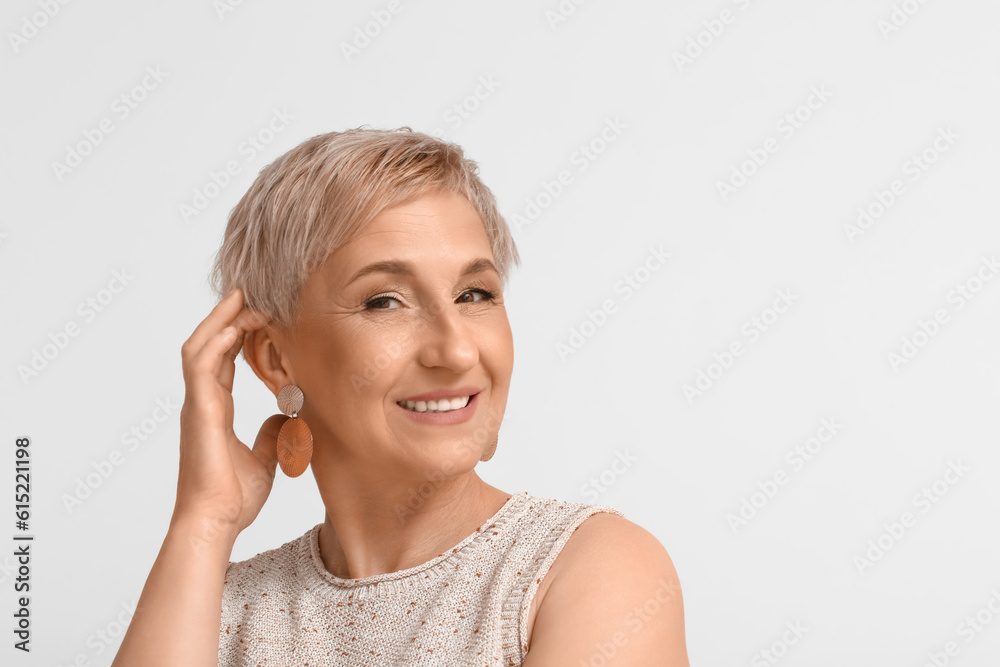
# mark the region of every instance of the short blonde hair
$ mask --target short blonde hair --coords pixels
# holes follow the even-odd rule
[[[306,279],[335,250],[355,238],[373,218],[386,209],[434,192],[454,192],[465,197],[481,217],[502,281],[506,284],[511,268],[521,262],[508,225],[500,213],[494,195],[478,178],[478,163],[465,157],[460,146],[405,127],[385,130],[361,127],[313,136],[267,165],[231,212],[222,242],[211,272],[211,284],[220,298],[236,287],[244,288],[246,306],[269,314],[274,325],[291,326],[298,314],[299,290]]]

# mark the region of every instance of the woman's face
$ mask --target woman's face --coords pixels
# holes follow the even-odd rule
[[[301,288],[301,314],[283,347],[293,378],[306,395],[302,415],[316,438],[312,467],[352,465],[379,478],[384,472],[457,474],[473,468],[484,450],[493,443],[505,409],[513,364],[513,339],[502,297],[501,282],[482,221],[465,197],[452,193],[435,193],[383,212],[353,241],[335,251]],[[474,395],[466,408],[437,414],[410,411],[404,401],[441,390],[458,397]],[[437,403],[438,410],[450,410],[452,404]]]

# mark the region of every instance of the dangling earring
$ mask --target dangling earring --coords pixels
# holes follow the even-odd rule
[[[297,477],[303,473],[311,460],[313,448],[313,436],[307,424],[297,416],[303,405],[304,397],[302,390],[296,385],[288,384],[279,391],[277,398],[279,410],[290,418],[283,423],[277,437],[277,458],[282,471],[289,477]]]
[[[493,456],[495,452],[498,442],[498,435],[494,440],[492,444],[483,454],[479,460],[485,462],[490,460]]]

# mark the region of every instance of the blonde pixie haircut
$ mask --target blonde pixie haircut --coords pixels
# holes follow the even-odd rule
[[[236,287],[244,288],[246,306],[270,314],[273,325],[291,326],[297,317],[299,290],[304,282],[336,249],[352,241],[381,211],[433,192],[452,192],[464,196],[482,219],[502,281],[506,284],[511,268],[521,262],[508,225],[499,212],[494,194],[479,180],[477,163],[465,157],[460,146],[405,127],[384,130],[361,127],[313,136],[266,166],[231,212],[222,243],[211,272],[211,284],[220,298]]]

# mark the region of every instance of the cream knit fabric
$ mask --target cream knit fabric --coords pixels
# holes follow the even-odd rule
[[[396,572],[355,579],[340,579],[324,568],[318,545],[319,524],[297,539],[246,560],[228,565],[222,608],[219,655],[219,667],[326,665],[353,667],[410,666],[460,667],[521,665],[525,655],[528,609],[543,577],[578,525],[597,511],[625,515],[613,507],[539,498],[523,492],[513,495],[497,513],[454,548],[418,566]]]

